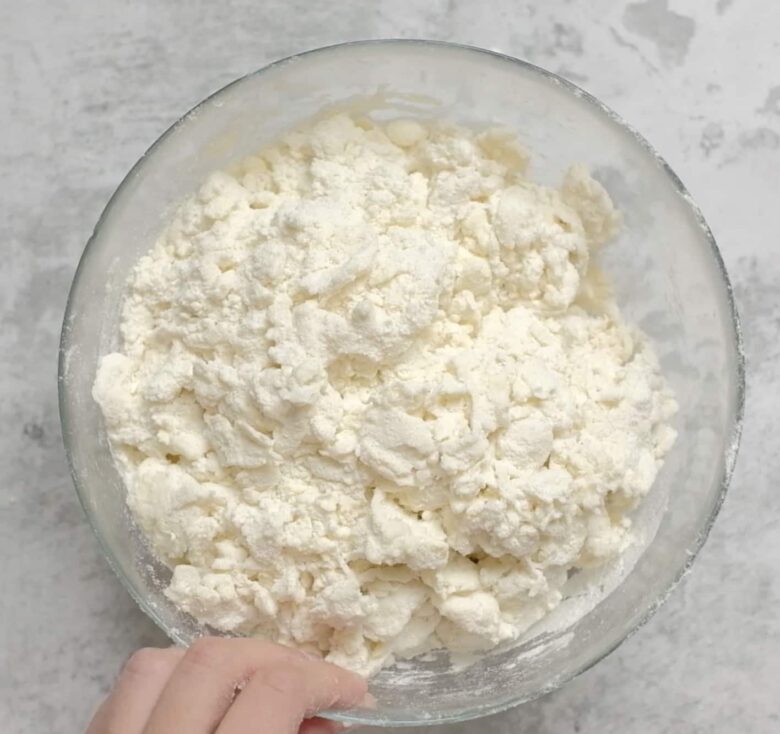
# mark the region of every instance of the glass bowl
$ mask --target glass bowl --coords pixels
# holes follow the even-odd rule
[[[680,435],[649,495],[635,513],[638,541],[616,567],[606,569],[586,588],[574,575],[568,601],[511,648],[487,652],[469,667],[456,669],[441,655],[387,667],[369,681],[376,708],[330,712],[330,718],[377,725],[429,724],[463,720],[493,713],[548,693],[605,656],[648,619],[689,567],[705,539],[722,502],[735,461],[743,409],[744,377],[740,332],[728,277],[710,230],[676,175],[643,139],[600,102],[571,83],[528,63],[477,48],[424,41],[391,40],[351,43],[319,49],[280,61],[234,82],[205,100],[164,133],[128,174],[108,203],[82,256],[69,297],[62,335],[59,370],[60,406],[64,439],[79,497],[110,564],[138,604],[174,641],[185,644],[208,630],[176,609],[163,594],[167,573],[150,554],[126,509],[124,488],[113,461],[99,410],[90,393],[99,357],[118,346],[117,320],[124,281],[138,257],[150,248],[176,202],[193,192],[209,173],[246,156],[326,106],[345,103],[379,117],[405,115],[448,118],[466,124],[498,123],[513,129],[532,152],[532,177],[544,183],[556,183],[567,164],[583,161],[606,186],[625,218],[622,233],[602,254],[599,265],[610,275],[623,314],[649,334],[681,407],[675,423]]]

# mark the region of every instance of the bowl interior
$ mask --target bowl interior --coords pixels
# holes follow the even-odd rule
[[[513,59],[465,47],[423,42],[390,41],[333,46],[280,62],[232,84],[209,98],[168,131],[131,171],[107,207],[84,254],[70,296],[63,333],[60,372],[62,427],[80,498],[111,563],[137,601],[174,640],[185,643],[205,630],[174,608],[162,594],[166,572],[153,560],[125,509],[123,485],[113,464],[100,414],[90,395],[98,357],[117,346],[117,319],[124,281],[137,258],[149,249],[173,207],[211,172],[239,160],[328,105],[341,104],[382,117],[405,115],[441,117],[473,125],[500,124],[513,128],[532,153],[532,176],[543,183],[556,183],[570,162],[584,162],[607,187],[624,216],[625,228],[599,262],[611,277],[623,314],[649,334],[681,407],[675,423],[680,435],[651,493],[636,514],[639,542],[621,563],[601,572],[595,593],[574,578],[568,601],[513,649],[490,652],[465,669],[454,669],[442,656],[394,665],[371,679],[376,709],[335,713],[338,718],[377,724],[437,723],[491,713],[549,692],[608,653],[642,622],[662,600],[695,556],[719,507],[734,460],[742,401],[742,364],[738,333],[728,281],[710,233],[676,177],[647,145],[590,96],[550,74]]]

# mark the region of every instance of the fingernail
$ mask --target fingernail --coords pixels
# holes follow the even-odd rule
[[[358,708],[372,709],[372,710],[377,708],[377,700],[370,692],[366,692],[366,693],[362,699],[357,705]]]

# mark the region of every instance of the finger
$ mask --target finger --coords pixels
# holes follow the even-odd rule
[[[157,700],[169,678],[184,654],[184,650],[180,648],[157,649],[153,648],[143,648],[134,653],[125,664],[110,694],[98,709],[85,734],[141,734]]]
[[[217,730],[217,734],[242,734],[251,730],[266,734],[296,734],[304,719],[326,708],[355,705],[365,696],[366,682],[354,674],[324,661],[300,657],[283,665],[272,663],[259,667],[239,694],[226,714]],[[317,732],[336,731],[339,727],[329,727],[321,718],[310,725]]]
[[[316,717],[314,718],[305,720],[300,726],[298,734],[336,734],[343,731],[346,727],[343,723],[337,722]]]
[[[297,669],[305,662],[311,662],[299,652],[265,641],[246,638],[202,638],[192,645],[170,678],[153,711],[144,734],[168,734],[172,731],[181,731],[190,734],[210,734],[215,731],[233,702],[238,690],[249,682],[258,671]],[[359,686],[366,685],[355,676]],[[253,727],[259,723],[255,719]]]

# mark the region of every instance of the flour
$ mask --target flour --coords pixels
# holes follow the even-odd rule
[[[560,603],[569,570],[604,564],[630,543],[628,512],[649,489],[675,434],[667,424],[676,407],[642,334],[624,324],[588,259],[615,231],[619,219],[607,194],[579,165],[568,170],[559,191],[532,184],[526,175],[527,155],[511,135],[497,129],[477,134],[451,125],[400,120],[384,125],[339,114],[296,132],[227,172],[217,173],[184,205],[130,277],[121,325],[122,351],[102,358],[94,388],[128,491],[128,503],[153,550],[174,572],[166,594],[184,611],[222,631],[261,635],[308,650],[366,674],[388,661],[444,646],[455,652],[479,651],[516,638]]]

